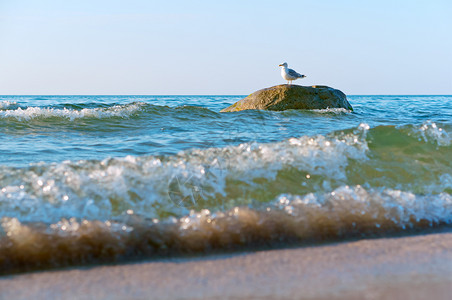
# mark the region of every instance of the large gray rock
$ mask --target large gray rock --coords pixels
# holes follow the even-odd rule
[[[314,86],[310,87],[304,86],[284,84],[256,91],[247,97],[224,109],[220,112],[231,112],[252,109],[257,109],[279,111],[291,109],[314,109],[337,108],[344,108],[349,110],[353,110],[352,106],[348,102],[344,93],[339,90],[326,86]]]

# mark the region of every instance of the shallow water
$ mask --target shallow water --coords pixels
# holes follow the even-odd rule
[[[0,210],[1,214],[0,247],[0,269],[2,273],[88,263],[111,262],[139,257],[203,253],[248,247],[270,246],[290,242],[324,241],[408,231],[449,224],[452,220],[452,96],[348,96],[354,111],[339,109],[273,112],[265,111],[245,111],[233,113],[218,112],[243,97],[239,96],[0,96]]]

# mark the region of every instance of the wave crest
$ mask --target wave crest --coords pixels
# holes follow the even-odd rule
[[[3,100],[4,101],[0,101],[0,110],[15,109],[18,107],[16,102],[15,101]]]
[[[181,152],[177,155],[163,156],[128,156],[124,158],[112,158],[101,160],[39,164],[24,168],[0,167],[0,205],[4,216],[16,217],[23,221],[54,220],[70,217],[105,220],[118,215],[129,209],[140,211],[145,216],[158,219],[186,214],[192,209],[226,210],[235,205],[249,205],[253,208],[260,203],[268,203],[282,193],[302,195],[314,192],[327,192],[344,185],[360,185],[372,188],[377,187],[409,191],[418,194],[431,194],[450,193],[452,189],[450,151],[449,147],[439,147],[412,137],[405,130],[389,126],[370,129],[368,125],[362,124],[356,128],[327,135],[305,136],[274,143],[249,143],[221,148],[195,149]]]
[[[419,229],[452,222],[452,197],[447,194],[424,196],[398,190],[378,189],[367,190],[360,186],[343,186],[327,194],[312,193],[304,196],[280,195],[276,201],[256,209],[237,206],[227,211],[212,213],[206,209],[178,218],[171,218],[161,221],[144,218],[130,210],[120,218],[104,221],[91,220],[63,219],[50,225],[41,223],[24,223],[15,218],[3,218],[1,224],[4,234],[0,234],[0,273],[8,273],[86,263],[113,262],[144,257],[206,253],[220,250],[243,249],[248,247],[269,246],[291,243],[306,243],[330,241],[338,239],[380,235],[402,231],[408,228]]]
[[[97,118],[99,119],[117,117],[124,118],[128,118],[141,111],[147,104],[140,102],[133,103],[122,105],[116,105],[105,108],[84,108],[79,110],[75,109],[61,108],[51,108],[35,107],[19,108],[0,111],[0,118],[6,119],[13,118],[22,121],[28,121],[33,119],[62,118],[72,121],[83,118]]]

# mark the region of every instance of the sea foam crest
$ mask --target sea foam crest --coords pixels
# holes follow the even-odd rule
[[[138,211],[147,217],[159,219],[168,215],[180,216],[188,213],[190,209],[226,210],[235,205],[255,205],[254,199],[261,203],[271,202],[276,195],[289,192],[301,195],[312,191],[327,192],[343,185],[383,186],[387,189],[413,191],[413,195],[435,195],[449,193],[452,181],[449,167],[444,164],[447,153],[437,152],[438,159],[429,163],[416,160],[420,152],[412,153],[414,159],[409,159],[393,164],[397,151],[387,160],[382,159],[382,154],[388,153],[388,148],[375,145],[370,151],[366,137],[370,130],[374,144],[378,132],[383,128],[370,129],[366,123],[354,129],[329,135],[304,136],[274,143],[249,143],[221,148],[195,149],[168,156],[128,156],[124,158],[112,158],[101,161],[87,161],[40,164],[24,168],[0,167],[0,205],[4,216],[16,217],[23,221],[47,220],[52,221],[71,217],[104,220],[121,214],[128,210]],[[393,132],[399,129],[388,127],[383,129]],[[397,173],[400,167],[406,169],[402,174]],[[425,152],[423,147],[413,147]]]
[[[117,117],[128,118],[132,115],[140,111],[147,104],[139,102],[122,105],[117,105],[106,108],[86,108],[79,110],[65,108],[61,109],[54,108],[28,107],[26,109],[18,108],[14,110],[8,110],[0,111],[0,118],[15,118],[20,121],[38,118],[50,118],[55,117],[67,119],[71,121],[82,118],[104,118]]]
[[[365,136],[369,126],[363,124],[352,132],[328,137],[320,135],[311,137],[305,136],[271,144],[248,143],[222,148],[199,149],[182,152],[176,156],[157,157],[153,156],[116,158],[97,161],[66,162],[38,165],[26,168],[1,167],[0,172],[0,201],[4,215],[28,221],[44,220],[57,220],[63,217],[72,217],[94,219],[105,219],[131,209],[142,212],[148,217],[158,218],[163,214],[181,215],[187,213],[187,208],[197,208],[204,207],[221,208],[229,202],[244,201],[252,197],[252,193],[262,190],[262,184],[273,182],[282,170],[297,170],[307,176],[317,175],[325,179],[339,181],[347,179],[345,169],[350,159],[366,161],[368,148]],[[273,197],[271,193],[266,196],[262,192],[260,197],[263,202],[266,197]]]
[[[331,113],[334,114],[345,114],[350,113],[353,111],[343,108],[328,108],[324,109],[317,109],[309,110],[316,113],[325,114]]]
[[[17,106],[17,102],[13,101],[6,100],[2,100],[1,102],[0,100],[0,110],[5,109],[9,109]]]
[[[280,195],[275,203],[279,208],[296,217],[306,220],[312,218],[310,226],[316,226],[314,215],[318,216],[317,220],[324,218],[343,224],[353,223],[357,226],[365,226],[369,224],[378,228],[395,226],[403,229],[415,227],[417,223],[424,222],[430,226],[442,223],[452,223],[452,195],[445,193],[433,195],[418,195],[411,192],[384,188],[376,188],[366,189],[359,185],[354,186],[342,186],[328,193],[310,193],[306,195]]]
[[[439,126],[435,123],[430,121],[425,121],[422,125],[417,131],[418,131],[422,139],[427,142],[433,139],[440,146],[450,146],[452,141],[452,136],[443,128]]]
[[[90,262],[112,262],[140,257],[161,257],[161,255],[174,255],[200,253],[206,254],[210,251],[274,245],[290,242],[319,242],[332,241],[343,238],[385,235],[409,229],[417,230],[443,224],[450,224],[452,220],[452,197],[445,193],[438,195],[419,195],[398,190],[384,189],[365,189],[360,186],[342,186],[327,194],[289,195],[281,195],[275,203],[259,208],[252,208],[245,206],[237,206],[225,211],[211,212],[206,209],[197,212],[193,211],[179,218],[171,217],[162,221],[148,219],[134,214],[131,210],[121,219],[100,221],[92,220],[63,219],[51,224],[21,222],[18,218],[2,217],[0,224],[0,274],[52,267],[57,267]]]

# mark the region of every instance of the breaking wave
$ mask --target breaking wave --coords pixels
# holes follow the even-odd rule
[[[73,121],[77,119],[88,118],[97,118],[99,119],[117,117],[128,118],[141,111],[147,106],[150,105],[140,102],[133,103],[122,105],[115,105],[108,107],[82,108],[78,109],[72,108],[76,105],[71,105],[70,108],[65,107],[61,108],[47,107],[28,107],[24,108],[20,107],[15,107],[17,103],[11,103],[7,101],[3,101],[0,105],[4,110],[0,110],[0,119],[15,119],[21,121],[28,121],[36,119],[58,118]],[[11,107],[15,109],[7,109]]]
[[[0,269],[4,273],[77,264],[118,261],[140,257],[202,253],[292,242],[313,242],[418,229],[452,223],[452,172],[450,127],[426,122],[420,125],[370,127],[364,123],[355,128],[323,135],[303,136],[273,143],[247,143],[219,148],[195,149],[183,151],[176,155],[142,156],[35,164],[25,168],[0,166],[0,209],[3,215],[0,237]],[[125,110],[134,111],[141,105],[133,104]],[[114,114],[117,108],[111,107],[105,113]]]
[[[63,219],[53,224],[31,223],[21,222],[16,218],[2,218],[2,224],[4,234],[0,239],[0,273],[7,273],[80,264],[107,262],[115,262],[146,257],[208,253],[214,251],[224,251],[291,243],[308,243],[347,238],[380,235],[410,229],[419,229],[444,224],[450,224],[452,220],[452,197],[446,193],[424,196],[398,190],[384,189],[365,189],[360,186],[342,186],[327,194],[313,193],[303,196],[281,195],[276,200],[259,208],[235,207],[227,211],[212,213],[205,208],[199,212],[192,211],[189,215],[179,218],[170,218],[163,221],[144,218],[130,210],[118,220],[79,220],[75,218]]]

